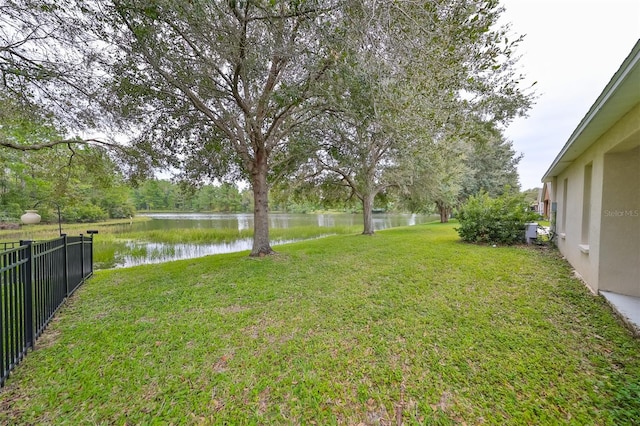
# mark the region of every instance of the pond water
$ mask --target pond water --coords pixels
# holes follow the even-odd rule
[[[151,221],[136,222],[131,225],[126,225],[126,231],[139,231],[202,228],[232,229],[240,231],[253,228],[253,213],[228,214],[220,213],[139,213],[138,216],[149,217]],[[269,217],[270,229],[308,226],[329,227],[362,225],[362,214],[305,214],[271,213]],[[433,216],[429,216],[413,214],[374,214],[374,230],[381,230],[393,227],[404,226],[410,226],[433,220]]]
[[[98,237],[96,243],[96,269],[115,268],[201,257],[206,255],[227,253],[250,250],[252,245],[252,238],[242,238],[226,243],[200,244],[179,244],[155,243],[140,241],[129,241],[117,243],[101,243]],[[247,213],[234,214],[178,213],[152,213],[138,215],[149,217],[153,220],[124,224],[115,232],[140,232],[162,230],[173,231],[185,229],[225,229],[241,231],[253,229],[253,214]],[[328,228],[346,226],[362,226],[362,214],[297,214],[273,213],[269,215],[270,229],[316,226],[322,228]],[[401,226],[411,226],[435,220],[433,216],[410,214],[374,214],[374,230],[380,230]],[[272,239],[272,246],[293,242],[300,240],[282,240]],[[327,233],[321,236],[332,235],[329,228]]]

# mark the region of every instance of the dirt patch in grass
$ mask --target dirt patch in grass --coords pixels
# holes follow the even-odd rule
[[[48,348],[52,346],[58,342],[61,336],[61,332],[52,324],[50,324],[44,332],[36,342],[35,348],[36,350]]]

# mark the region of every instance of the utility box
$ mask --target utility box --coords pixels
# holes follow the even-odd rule
[[[527,244],[531,244],[533,240],[537,240],[537,233],[538,223],[525,223],[525,239],[527,243]]]

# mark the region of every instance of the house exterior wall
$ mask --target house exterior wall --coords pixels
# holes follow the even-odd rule
[[[603,206],[600,229],[601,228],[599,281],[599,289],[633,296],[640,297],[640,146],[629,151],[606,153],[604,160]]]
[[[558,236],[558,248],[594,292],[603,289],[640,296],[640,290],[633,280],[639,276],[638,267],[640,257],[636,257],[639,242],[636,236],[640,235],[640,223],[637,217],[616,221],[612,220],[610,205],[620,205],[620,209],[632,211],[640,209],[638,191],[640,181],[634,179],[640,166],[635,148],[640,146],[640,103],[624,116],[558,175],[552,178],[552,199],[557,202],[556,229]],[[616,265],[629,269],[628,273],[613,273]],[[610,233],[601,241],[602,232]],[[605,210],[609,212],[604,218]],[[584,193],[590,185],[590,190]]]

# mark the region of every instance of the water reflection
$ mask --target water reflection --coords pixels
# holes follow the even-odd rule
[[[127,241],[125,246],[129,253],[124,255],[120,256],[117,263],[115,262],[109,266],[113,268],[129,267],[138,265],[162,263],[170,261],[188,259],[202,257],[209,255],[229,253],[251,250],[252,244],[252,239],[248,238],[226,243],[204,244],[180,244],[158,243],[150,243]],[[293,239],[289,240],[281,240],[272,242],[273,246],[295,242],[300,240]],[[321,238],[328,235],[325,235],[317,238]]]
[[[247,215],[239,215],[238,218],[238,231],[241,231],[246,229],[250,229],[250,225],[249,218]]]
[[[331,227],[335,226],[335,218],[331,215],[322,214],[318,214],[317,217],[317,225],[320,227]]]
[[[249,213],[236,214],[212,213],[142,213],[138,216],[146,216],[155,220],[136,223],[122,232],[133,231],[143,231],[163,229],[208,228],[245,230],[252,229],[254,225],[253,214]],[[301,226],[333,227],[338,226],[356,226],[362,224],[362,214],[305,214],[271,213],[269,217],[269,224],[271,229],[283,229]],[[433,220],[433,216],[410,214],[373,214],[374,230],[380,230],[400,226],[411,226]]]

